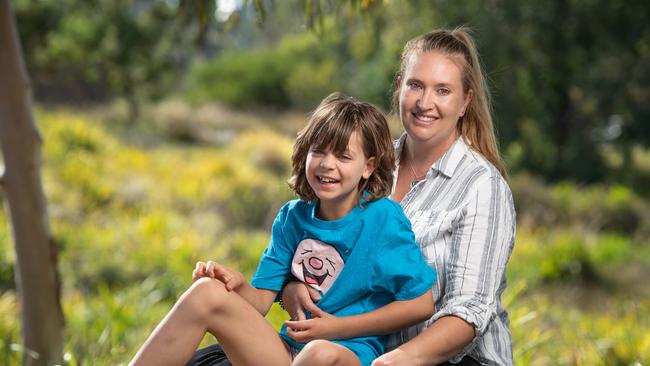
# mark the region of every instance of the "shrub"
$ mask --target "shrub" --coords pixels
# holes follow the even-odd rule
[[[342,86],[337,79],[338,70],[338,60],[326,60],[315,62],[304,61],[297,63],[291,74],[289,74],[285,80],[285,86],[292,106],[305,110],[312,109],[326,96],[332,92],[340,90]]]
[[[272,50],[255,50],[221,55],[212,61],[195,65],[191,70],[189,90],[188,94],[191,100],[198,102],[214,101],[218,100],[233,106],[240,107],[255,105],[287,106],[290,102],[283,84],[292,65],[278,53]]]
[[[244,158],[250,165],[274,176],[281,180],[287,180],[291,172],[291,158],[293,141],[286,137],[270,130],[263,129],[246,132],[236,138],[231,147],[233,153]]]
[[[646,234],[650,231],[650,227],[647,223],[650,219],[650,202],[637,195],[628,187],[617,185],[612,186],[596,185],[583,187],[565,181],[554,185],[545,185],[538,179],[526,174],[519,174],[512,177],[510,181],[517,212],[519,224],[528,227],[577,227],[587,231],[598,233],[603,232],[612,232],[634,236],[641,241],[647,240]]]

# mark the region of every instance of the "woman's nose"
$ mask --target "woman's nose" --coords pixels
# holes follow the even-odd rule
[[[424,90],[416,102],[416,106],[421,110],[425,110],[432,109],[435,105],[435,99],[432,93],[426,90]]]

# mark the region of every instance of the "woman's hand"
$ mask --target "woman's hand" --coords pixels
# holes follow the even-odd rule
[[[340,339],[345,328],[343,318],[337,317],[322,311],[321,312],[321,316],[312,318],[307,320],[285,321],[285,325],[287,326],[287,335],[299,343],[306,343],[312,340],[319,339],[324,339],[329,340]]]
[[[192,281],[195,281],[203,277],[208,277],[219,280],[225,285],[227,290],[231,291],[242,285],[245,281],[243,276],[240,272],[229,269],[213,261],[204,262],[198,261],[192,275]]]
[[[290,315],[292,320],[306,320],[306,311],[310,311],[313,317],[322,317],[324,313],[321,309],[316,306],[315,302],[319,301],[321,297],[317,291],[301,282],[295,281],[291,281],[286,285],[282,291],[282,302],[284,307]]]
[[[390,352],[384,354],[376,359],[372,362],[371,366],[414,366],[419,364],[414,356],[399,348],[398,348]]]

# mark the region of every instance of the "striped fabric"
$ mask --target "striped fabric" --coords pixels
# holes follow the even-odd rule
[[[438,280],[432,289],[437,313],[428,321],[389,336],[388,349],[392,349],[413,338],[433,322],[443,316],[452,315],[459,317],[474,325],[477,335],[472,342],[451,361],[455,363],[465,356],[470,356],[484,365],[513,365],[511,338],[508,327],[509,321],[507,313],[501,304],[501,295],[506,286],[505,269],[513,248],[515,231],[515,214],[511,191],[497,169],[482,156],[469,148],[460,137],[439,161],[433,164],[426,177],[411,189],[402,200],[401,205],[410,220],[418,242],[429,265],[438,272]],[[406,135],[402,135],[395,143],[398,160],[401,154]]]

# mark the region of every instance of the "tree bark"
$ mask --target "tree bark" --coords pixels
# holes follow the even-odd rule
[[[40,171],[41,157],[40,153],[41,139],[31,113],[29,83],[18,39],[14,18],[9,0],[0,0],[0,49],[2,53],[0,60],[0,144],[5,166],[4,176],[0,178],[11,221],[16,253],[16,286],[20,303],[23,342],[26,349],[23,358],[23,365],[45,365],[62,364],[64,318],[60,302],[60,284],[58,276],[56,247],[51,237],[45,199],[41,183]]]

